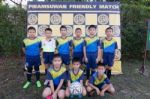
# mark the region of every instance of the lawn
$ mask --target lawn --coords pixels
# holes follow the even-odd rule
[[[133,60],[127,60],[129,61],[125,61],[122,63],[123,73],[125,74],[113,76],[111,80],[116,89],[116,94],[113,96],[107,94],[103,97],[93,96],[95,97],[87,98],[86,96],[86,99],[150,99],[150,66],[147,64],[150,64],[150,62],[146,62],[146,71],[145,76],[139,74],[137,71],[142,62],[141,61]],[[25,79],[26,81],[26,77],[24,76],[23,69],[22,70],[24,63],[23,58],[19,58],[15,57],[11,58],[2,58],[1,56],[0,61],[0,99],[42,99],[41,94],[44,87],[39,89],[37,88],[36,87],[34,83],[33,84],[29,89],[25,90],[22,89],[22,84],[23,86]],[[41,78],[43,82],[44,80],[44,75]],[[33,77],[33,83],[35,79],[34,78],[36,77]]]

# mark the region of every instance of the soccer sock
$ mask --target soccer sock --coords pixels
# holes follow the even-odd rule
[[[32,71],[32,67],[28,67],[27,70],[27,79],[30,83],[31,81]]]
[[[27,81],[31,82],[31,78],[32,74],[31,73],[27,73]]]
[[[35,70],[36,80],[38,81],[40,78],[39,66],[35,66],[34,68]]]
[[[111,70],[108,70],[107,75],[107,76],[110,80],[111,76]]]
[[[40,72],[38,71],[36,71],[36,80],[38,81],[40,78]]]

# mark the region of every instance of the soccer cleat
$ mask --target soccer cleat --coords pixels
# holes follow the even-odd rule
[[[36,81],[36,84],[39,89],[41,86],[42,86],[40,81],[38,81],[40,80]]]
[[[23,89],[24,89],[28,88],[31,83],[31,82],[28,81],[24,84]]]

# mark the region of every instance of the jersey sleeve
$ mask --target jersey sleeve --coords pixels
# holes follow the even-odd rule
[[[71,80],[71,76],[69,71],[67,74],[66,72],[67,78],[66,76],[67,80]]]
[[[83,45],[86,46],[87,45],[86,40],[84,38]]]
[[[69,40],[69,45],[71,48],[73,44],[73,40]]]
[[[83,72],[80,78],[80,80],[84,80],[84,74]]]
[[[42,48],[42,42],[40,40],[39,44],[39,48]]]
[[[110,80],[107,78],[104,80],[106,84],[110,84]]]
[[[118,49],[118,46],[116,41],[115,44],[115,49]]]
[[[99,48],[104,49],[104,42],[101,41],[101,47]]]
[[[22,45],[22,47],[25,48],[25,44],[23,40]]]
[[[89,80],[90,85],[91,84],[94,84],[94,77],[92,75]]]
[[[57,39],[56,39],[55,43],[56,41],[56,48],[59,44],[59,43]]]
[[[62,75],[62,78],[60,79],[65,79],[66,78],[66,74],[68,73],[64,72]]]
[[[49,71],[47,71],[46,78],[46,79],[51,80],[53,79],[52,76]]]

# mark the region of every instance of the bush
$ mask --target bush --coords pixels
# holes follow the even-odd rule
[[[122,33],[122,54],[127,57],[136,58],[141,58],[143,54],[145,46],[147,30],[146,26],[147,26],[146,22],[147,20],[150,16],[150,10],[149,8],[144,6],[131,4],[127,5],[128,4],[125,4],[121,5],[121,17]]]
[[[25,35],[26,21],[26,11],[24,9],[16,8],[10,8],[7,6],[2,6],[1,4],[0,9],[0,55],[7,55],[5,56],[12,55],[17,55],[17,56],[21,54],[20,48],[21,49],[22,42],[21,42]]]

